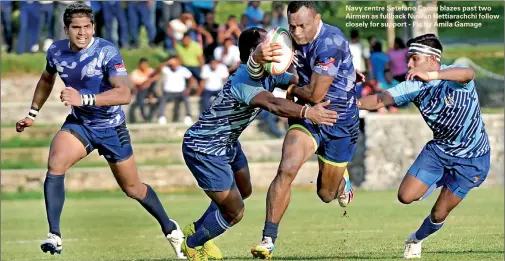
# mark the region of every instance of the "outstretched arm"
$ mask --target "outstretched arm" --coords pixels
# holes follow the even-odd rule
[[[376,110],[386,106],[395,105],[400,105],[405,104],[414,100],[418,95],[424,83],[420,81],[405,81],[386,91],[376,94],[364,97],[358,100],[358,105],[359,109],[370,110]]]
[[[358,105],[359,109],[366,110],[370,110],[372,111],[380,109],[380,108],[392,105],[395,103],[394,99],[388,91],[368,96],[362,98],[358,101]]]
[[[433,80],[440,80],[451,81],[463,84],[467,83],[474,79],[475,73],[473,69],[469,68],[450,68],[442,70],[429,72],[419,70],[414,70],[410,72],[407,76],[406,80],[412,80],[416,79],[421,80],[427,82]]]

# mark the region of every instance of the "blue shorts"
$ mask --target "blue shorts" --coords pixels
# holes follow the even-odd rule
[[[235,187],[235,173],[247,166],[248,162],[239,142],[237,141],[233,147],[226,155],[218,156],[210,155],[195,151],[187,146],[185,142],[183,143],[182,150],[185,162],[197,181],[198,185],[205,191],[223,191],[230,190]]]
[[[482,156],[475,158],[467,158],[453,157],[448,155],[438,148],[433,142],[429,142],[424,148],[414,163],[408,171],[408,174],[414,176],[425,184],[430,188],[434,183],[438,187],[443,186],[447,186],[453,194],[460,198],[464,198],[472,188],[479,187],[487,177],[490,167],[490,152]]]
[[[356,150],[359,133],[359,116],[357,115],[354,117],[343,122],[338,122],[332,126],[327,126],[315,124],[307,119],[289,119],[289,129],[297,128],[309,135],[312,139],[314,143],[315,151],[319,159],[328,164],[335,166],[343,167],[347,165],[352,159]]]
[[[117,163],[129,159],[133,154],[129,132],[124,121],[122,124],[115,127],[94,129],[84,124],[80,120],[76,119],[73,115],[69,115],[61,128],[62,131],[66,131],[72,134],[81,141],[87,152],[87,154],[91,153],[94,149],[98,149],[98,153],[104,156],[107,161],[111,163]]]

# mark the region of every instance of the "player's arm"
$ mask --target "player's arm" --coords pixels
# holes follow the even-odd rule
[[[308,101],[312,103],[318,103],[322,101],[326,95],[332,82],[333,82],[334,78],[333,76],[324,75],[316,73],[313,73],[311,77],[311,81],[308,85],[304,86],[297,86],[291,89],[288,95],[292,95],[297,97],[303,100]]]
[[[47,100],[53,89],[56,77],[56,70],[52,70],[47,68],[47,66],[46,65],[46,70],[44,70],[36,86],[36,87],[32,101],[31,108],[39,111]]]
[[[414,70],[410,72],[407,76],[406,80],[419,79],[427,82],[433,80],[442,80],[456,82],[462,84],[466,84],[474,79],[475,73],[473,69],[464,67],[455,67],[451,68],[443,69],[438,71],[426,72],[418,70]]]
[[[96,95],[95,106],[107,106],[126,105],[131,102],[131,93],[130,89],[134,86],[131,80],[127,75],[122,75],[120,76],[109,77],[109,81],[112,87],[112,89]]]
[[[376,94],[363,97],[358,100],[358,105],[359,109],[368,110],[377,110],[383,107],[394,105],[400,105],[405,104],[412,101],[416,98],[420,91],[424,83],[417,81],[405,81],[386,91]]]

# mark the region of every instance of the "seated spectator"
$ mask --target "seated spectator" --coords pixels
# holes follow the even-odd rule
[[[150,81],[157,81],[162,78],[162,86],[163,94],[160,100],[159,105],[158,122],[163,125],[167,123],[166,117],[164,116],[166,104],[169,101],[174,101],[173,116],[173,122],[179,122],[179,114],[181,102],[184,103],[186,111],[186,115],[183,122],[187,125],[192,124],[191,112],[189,103],[187,98],[191,89],[188,87],[194,85],[195,79],[187,68],[181,65],[180,59],[176,56],[170,56],[167,60],[158,67],[155,72]]]
[[[200,80],[201,68],[204,64],[203,51],[201,44],[198,43],[192,39],[189,33],[185,33],[183,37],[181,44],[177,44],[175,48],[176,52],[178,56],[182,62],[182,65],[189,69],[193,75],[198,81]]]
[[[227,38],[229,39],[226,39],[223,46],[218,46],[214,51],[214,58],[221,63],[222,63],[227,66],[229,73],[230,74],[231,74],[236,71],[236,69],[240,66],[241,62],[240,57],[240,52],[238,46],[234,45],[233,40],[232,38]]]
[[[261,23],[263,18],[264,11],[260,9],[260,1],[250,1],[246,10],[244,14],[247,16],[249,24],[248,23],[248,28],[253,27],[261,27]]]
[[[206,20],[204,24],[198,27],[198,31],[203,37],[203,43],[204,49],[203,49],[205,61],[207,63],[209,63],[215,49],[218,45],[217,38],[218,38],[219,26],[215,21],[215,14],[212,12],[208,12],[206,15]]]
[[[187,33],[190,35],[193,40],[198,41],[200,40],[200,36],[197,30],[198,27],[191,13],[182,13],[179,18],[170,21],[166,29],[165,47],[169,50],[174,49],[176,45],[182,41],[183,36]]]
[[[272,13],[270,12],[265,12],[265,13],[262,20],[262,28],[266,30],[268,32],[272,29],[274,28],[272,24]]]
[[[249,19],[246,14],[243,14],[240,21],[239,27],[241,31],[243,31],[248,28],[249,28]]]
[[[230,15],[227,20],[226,24],[222,25],[219,30],[218,35],[218,40],[219,44],[224,44],[225,40],[229,38],[233,38],[234,42],[233,44],[237,45],[238,44],[238,40],[242,30],[241,29],[237,21],[236,16],[232,15]]]
[[[288,21],[286,16],[286,12],[284,8],[284,5],[280,3],[277,3],[275,6],[273,14],[272,25],[274,28],[277,27],[286,28],[284,29],[289,29],[289,26]]]
[[[141,114],[144,122],[150,122],[153,116],[154,112],[154,104],[153,100],[155,95],[154,89],[157,82],[150,80],[151,75],[154,73],[154,69],[150,67],[147,58],[141,58],[139,62],[138,67],[131,72],[130,77],[132,81],[135,86],[136,99],[131,105],[129,110],[130,118],[131,122],[136,122],[135,117],[135,111],[136,107],[140,107]],[[146,98],[149,99],[150,109],[148,114],[145,107],[145,102]]]
[[[201,96],[200,101],[200,111],[202,112],[210,106],[212,98],[217,96],[222,89],[224,84],[225,84],[229,75],[228,68],[217,60],[211,57],[210,63],[203,66],[201,75],[201,79],[198,92],[197,91],[196,95]]]

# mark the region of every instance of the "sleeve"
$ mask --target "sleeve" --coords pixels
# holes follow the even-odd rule
[[[228,67],[227,69],[226,65],[222,64],[219,65],[220,70],[220,74],[221,78],[228,78],[229,76]]]
[[[387,91],[394,99],[396,105],[400,105],[405,104],[414,100],[418,95],[424,83],[420,81],[404,81],[397,85],[387,90]]]
[[[336,77],[340,66],[342,62],[343,52],[349,52],[348,48],[345,47],[346,40],[337,35],[333,35],[328,37],[319,42],[315,52],[315,59],[312,68],[313,72],[318,74]]]
[[[274,82],[274,86],[276,87],[280,87],[282,88],[288,86],[290,81],[292,77],[292,74],[288,72],[284,72],[283,74],[279,75],[273,76]]]
[[[250,105],[251,100],[257,95],[262,92],[267,90],[265,90],[262,86],[256,87],[246,84],[238,83],[240,84],[233,84],[231,88],[231,91],[234,97],[239,101],[248,105]]]
[[[214,58],[217,60],[221,60],[222,58],[222,47],[216,47],[213,52]]]
[[[207,80],[209,78],[210,70],[209,65],[204,65],[202,69],[201,76],[200,74],[201,79]]]
[[[185,79],[188,79],[192,77],[192,73],[185,67],[181,67],[181,71],[182,75]]]
[[[57,69],[55,64],[54,64],[52,56],[52,52],[49,50],[52,48],[50,48],[47,53],[46,56],[46,66],[45,70],[52,75],[56,74],[57,73]]]
[[[103,52],[105,56],[103,60],[103,64],[102,68],[104,68],[106,73],[109,77],[122,76],[127,76],[128,74],[123,60],[118,49],[116,47],[112,46],[105,46]]]

